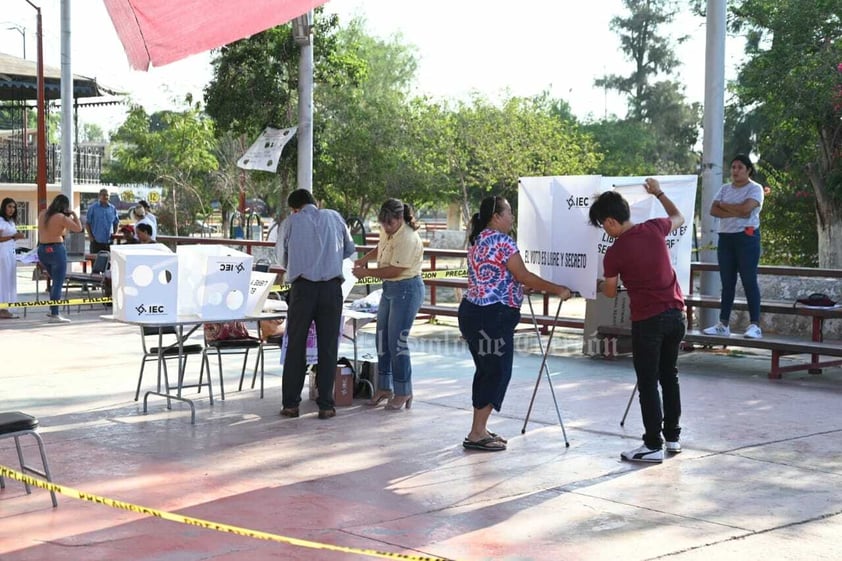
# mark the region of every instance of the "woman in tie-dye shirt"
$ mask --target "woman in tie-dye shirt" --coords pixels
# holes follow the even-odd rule
[[[487,423],[492,410],[500,410],[512,373],[515,327],[520,319],[520,309],[523,299],[523,287],[556,295],[565,300],[571,297],[571,291],[566,287],[545,280],[527,270],[514,240],[509,236],[514,220],[510,204],[504,197],[487,197],[481,203],[479,212],[474,215],[471,222],[470,246],[468,252],[468,288],[459,308],[459,328],[469,347],[476,367],[472,386],[473,418],[471,430],[463,442],[463,448],[485,451],[506,450],[506,439],[487,431]]]

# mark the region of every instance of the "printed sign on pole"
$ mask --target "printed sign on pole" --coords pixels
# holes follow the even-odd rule
[[[282,129],[267,127],[237,162],[237,166],[243,169],[259,170],[276,173],[278,164],[283,148],[296,132],[297,127]]]

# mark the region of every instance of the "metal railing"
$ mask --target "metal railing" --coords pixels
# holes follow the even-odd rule
[[[8,140],[0,143],[0,183],[32,184],[36,183],[37,161],[36,147],[32,145],[25,145],[18,141]],[[76,146],[74,150],[75,165],[74,174],[75,181],[79,183],[100,183],[105,150],[104,146]],[[47,146],[47,183],[58,183],[61,179],[61,154],[59,145],[51,144]]]

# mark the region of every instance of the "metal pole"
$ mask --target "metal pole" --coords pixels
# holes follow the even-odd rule
[[[297,132],[298,138],[297,183],[298,188],[303,188],[312,191],[313,187],[313,93],[313,50],[312,31],[313,11],[297,19],[299,25],[303,24],[307,27],[299,27],[304,33],[297,33],[295,38],[300,47],[299,74],[298,128]]]
[[[36,185],[38,212],[47,208],[46,174],[46,136],[44,72],[43,55],[43,38],[41,9],[30,2],[26,0],[37,11],[37,132],[37,155],[36,160],[37,164]]]
[[[61,151],[62,155],[61,162],[61,192],[69,198],[73,207],[74,134],[73,113],[73,76],[71,70],[71,21],[70,8],[71,0],[61,0]]]
[[[708,213],[714,197],[722,183],[723,172],[724,100],[725,83],[724,72],[726,12],[726,0],[707,0],[707,21],[705,73],[705,90],[703,124],[704,135],[703,142],[702,194],[700,211],[701,219],[701,237],[699,259],[704,262],[717,263],[715,248],[718,242],[717,220]],[[721,284],[718,274],[714,272],[703,272],[701,278],[701,293],[711,295],[720,294]],[[699,316],[699,326],[713,325],[716,321],[717,310],[705,309]]]

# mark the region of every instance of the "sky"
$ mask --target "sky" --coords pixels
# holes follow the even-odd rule
[[[585,10],[577,2],[558,0],[520,0],[515,3],[502,0],[332,0],[325,4],[326,11],[337,13],[344,23],[354,16],[364,17],[369,34],[386,39],[398,33],[404,43],[414,45],[419,62],[416,92],[440,99],[463,99],[475,91],[494,101],[507,95],[530,96],[549,90],[553,97],[566,99],[575,115],[582,119],[625,114],[626,102],[618,95],[593,86],[594,79],[609,73],[628,74],[632,67],[619,48],[619,40],[609,26],[610,18],[623,12],[622,0],[591,0]],[[127,93],[149,111],[180,107],[177,101],[190,91],[195,99],[202,99],[202,91],[211,74],[208,52],[147,72],[132,71],[101,0],[75,0],[71,2],[72,73],[97,78],[101,84]],[[685,94],[690,101],[704,101],[704,19],[687,15],[678,19],[668,31],[674,37],[688,35],[688,40],[674,49],[683,64],[678,73],[686,86]],[[2,0],[3,10],[0,16],[0,51],[21,57],[24,37],[14,26],[25,28],[26,57],[36,60],[36,13],[25,0]],[[60,66],[60,0],[40,0],[43,16],[45,64]],[[121,124],[126,110],[117,108],[89,108],[79,112],[80,123],[96,122],[108,132]],[[726,45],[726,76],[732,76],[741,55],[732,39]]]

